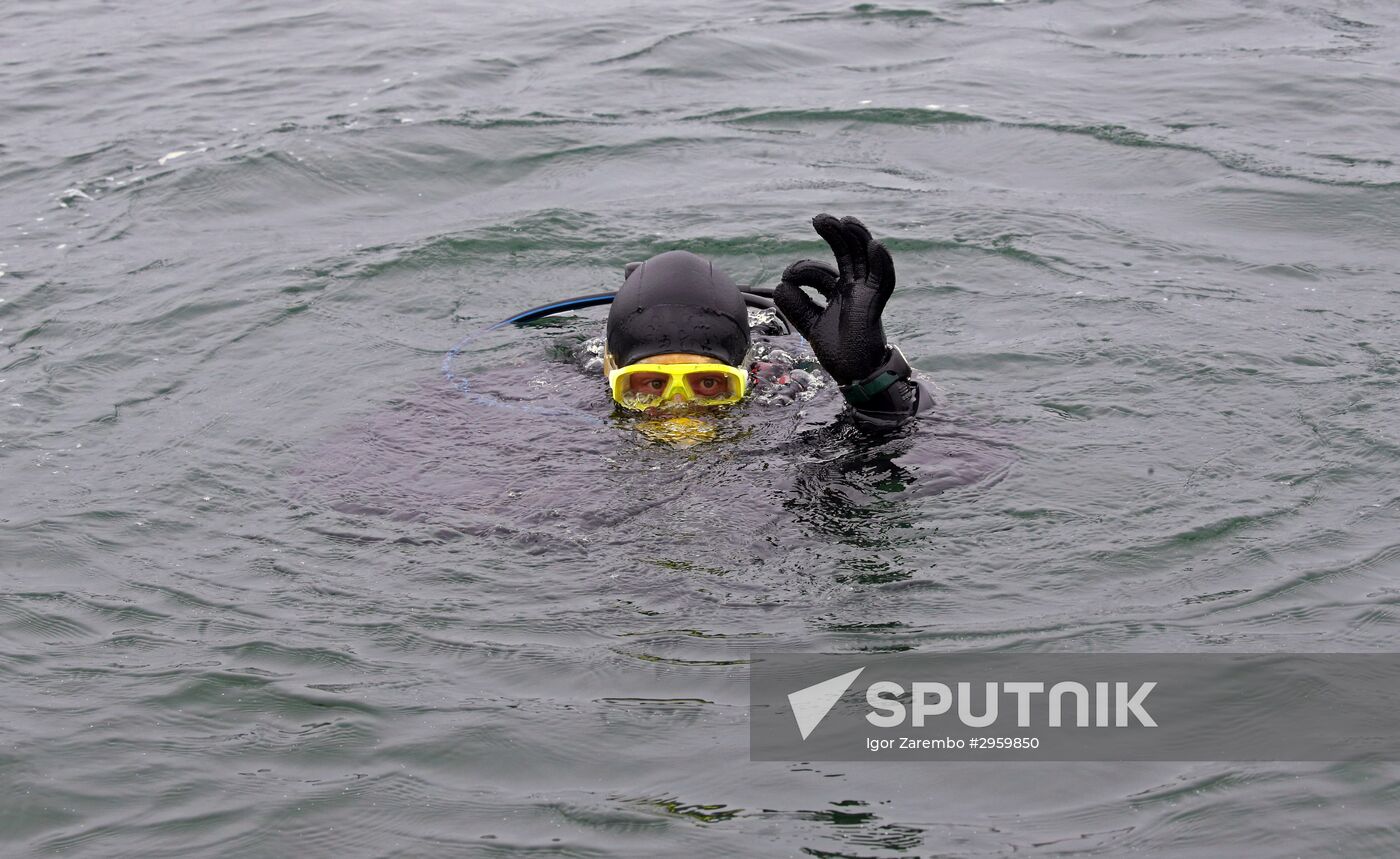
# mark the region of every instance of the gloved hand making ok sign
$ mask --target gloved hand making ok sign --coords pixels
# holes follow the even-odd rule
[[[813,260],[802,260],[787,267],[773,295],[777,307],[812,347],[821,365],[835,379],[861,425],[883,429],[896,426],[932,403],[928,392],[911,379],[912,370],[898,349],[887,344],[880,317],[895,285],[895,270],[889,253],[858,219],[821,214],[813,218],[813,226],[833,250],[838,268]],[[827,301],[823,308],[802,291],[803,286],[813,288]]]

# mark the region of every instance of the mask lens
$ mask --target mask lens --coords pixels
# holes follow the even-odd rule
[[[669,383],[669,378],[667,374],[656,372],[636,372],[629,375],[627,379],[627,391],[635,395],[642,396],[661,396],[665,391]]]
[[[732,397],[732,387],[730,377],[722,373],[714,372],[693,372],[686,375],[685,379],[687,386],[693,397],[703,400],[711,400]]]

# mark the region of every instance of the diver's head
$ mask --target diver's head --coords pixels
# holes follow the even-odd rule
[[[711,405],[735,402],[743,396],[748,376],[742,365],[751,343],[746,305],[738,286],[706,259],[685,251],[669,251],[629,269],[625,282],[612,303],[607,323],[604,367],[616,402],[633,409],[672,403]]]

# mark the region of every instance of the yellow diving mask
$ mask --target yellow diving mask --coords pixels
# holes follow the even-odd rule
[[[611,370],[608,376],[613,399],[623,407],[636,410],[645,410],[677,402],[688,405],[723,405],[738,402],[745,394],[748,380],[747,373],[739,368],[721,363],[699,363],[669,364],[640,362]]]

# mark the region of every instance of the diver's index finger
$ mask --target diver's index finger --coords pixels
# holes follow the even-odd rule
[[[795,262],[787,267],[781,277],[781,282],[814,288],[828,301],[833,300],[839,280],[839,273],[827,263],[806,259]]]
[[[853,277],[853,249],[850,248],[842,222],[830,214],[822,213],[813,218],[813,225],[818,234],[826,241],[833,251],[842,282],[847,282]]]

